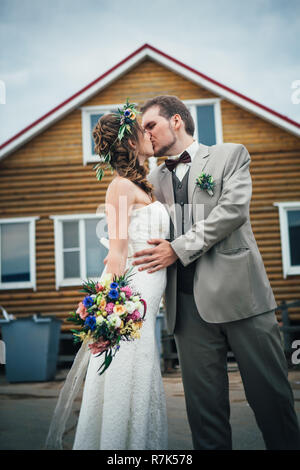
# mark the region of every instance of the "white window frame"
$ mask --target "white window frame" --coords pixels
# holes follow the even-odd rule
[[[32,289],[35,291],[37,290],[36,283],[36,238],[35,221],[41,219],[37,215],[32,217],[6,218],[0,219],[0,225],[8,224],[13,223],[29,223],[29,255],[30,277],[30,281],[10,282],[1,282],[1,262],[0,265],[0,290],[21,289]],[[0,231],[0,248],[1,246],[1,229]]]
[[[86,165],[91,162],[98,163],[100,160],[99,156],[93,156],[92,151],[91,140],[90,115],[99,113],[104,114],[109,112],[113,109],[122,108],[124,104],[119,104],[104,105],[92,106],[87,106],[81,107],[82,123],[82,135],[83,157],[83,164]],[[196,107],[203,105],[214,105],[214,113],[216,137],[216,143],[218,144],[223,143],[223,136],[221,110],[221,98],[209,98],[207,99],[184,100],[183,102],[190,108],[191,114],[195,123],[195,131],[194,136],[195,140],[199,142],[198,135],[198,128]],[[149,166],[150,170],[157,166],[157,160],[154,156],[149,159]]]
[[[91,162],[99,163],[101,157],[97,156],[92,155],[91,135],[92,130],[90,126],[90,118],[91,114],[96,114],[98,113],[103,114],[111,112],[112,109],[118,108],[122,108],[124,104],[114,104],[110,105],[89,106],[81,107],[82,125],[82,135],[83,157],[83,164],[86,165]]]
[[[300,202],[294,201],[296,202],[276,202],[272,204],[277,207],[278,207],[279,211],[280,230],[281,240],[282,257],[283,271],[283,277],[285,278],[289,275],[300,275],[300,266],[291,266],[289,237],[287,212],[291,210],[300,210]]]
[[[82,281],[87,279],[86,270],[86,262],[85,237],[84,220],[93,218],[101,220],[101,219],[105,218],[105,214],[100,212],[96,214],[82,214],[60,215],[53,215],[48,218],[55,220],[54,221],[55,254],[56,291],[61,287],[70,286],[77,286],[82,284]],[[63,221],[79,221],[79,244],[80,268],[81,272],[79,277],[64,279],[63,274]],[[99,277],[92,278],[96,281],[100,280],[101,273],[99,273]]]
[[[207,99],[184,100],[185,105],[189,107],[192,116],[195,124],[195,128],[194,139],[199,143],[198,131],[197,112],[196,107],[199,106],[209,105],[213,105],[214,109],[215,130],[216,132],[216,144],[220,144],[223,143],[223,131],[222,127],[221,104],[221,98],[209,98]]]

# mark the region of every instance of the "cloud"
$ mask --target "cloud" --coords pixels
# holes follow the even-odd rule
[[[30,0],[1,0],[0,5],[0,43],[5,44],[0,53],[0,78],[7,84],[7,104],[0,107],[1,138],[2,142],[86,85],[146,42],[226,85],[294,119],[299,121],[300,106],[291,103],[291,82],[300,78],[299,54],[296,39],[299,34],[300,3],[296,0],[286,2],[279,0],[253,0],[249,3],[236,0],[173,0],[171,4],[168,0],[153,0],[148,3],[135,0],[127,0],[126,4],[120,0]]]

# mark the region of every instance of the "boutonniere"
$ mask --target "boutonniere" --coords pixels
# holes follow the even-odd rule
[[[210,196],[213,196],[213,190],[215,186],[215,182],[213,180],[212,176],[203,172],[196,178],[196,184],[200,189],[205,190],[207,191]]]

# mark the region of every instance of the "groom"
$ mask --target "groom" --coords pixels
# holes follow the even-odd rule
[[[247,399],[255,414],[257,423],[262,433],[267,449],[300,449],[300,432],[294,408],[292,391],[287,378],[287,367],[275,314],[276,304],[252,230],[249,215],[249,207],[251,196],[250,156],[246,148],[240,144],[229,143],[207,146],[193,140],[194,122],[186,106],[176,96],[159,96],[146,102],[142,109],[143,116],[142,125],[150,134],[155,156],[169,156],[166,161],[150,173],[149,180],[153,185],[156,199],[164,203],[169,211],[171,222],[170,241],[159,239],[149,241],[149,249],[135,253],[139,269],[151,272],[167,267],[166,308],[166,320],[169,333],[174,333],[182,374],[188,417],[195,449],[232,449],[232,444],[227,366],[227,351],[230,346],[238,363]],[[206,186],[199,178],[202,172],[212,177],[212,186]]]

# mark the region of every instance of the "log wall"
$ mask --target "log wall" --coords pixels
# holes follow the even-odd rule
[[[37,313],[65,318],[81,298],[80,286],[55,289],[54,238],[53,222],[48,216],[59,214],[95,213],[98,205],[104,202],[105,192],[112,176],[106,176],[99,184],[92,169],[94,164],[83,165],[82,152],[81,111],[77,108],[0,162],[0,218],[30,216],[40,216],[36,224],[36,250],[37,292],[30,289],[0,291],[0,302],[10,314],[21,315]],[[251,168],[253,191],[251,206],[251,222],[277,302],[300,299],[300,276],[290,276],[283,280],[278,209],[272,205],[276,201],[300,201],[300,139],[253,114],[223,99],[221,103],[224,142],[237,142],[246,146],[252,157]],[[128,96],[131,101],[141,103],[150,97],[160,94],[174,94],[183,100],[216,97],[212,93],[150,60],[146,60],[86,102],[83,106],[112,104],[124,102]],[[300,320],[300,310],[294,309],[291,313],[293,319]]]

